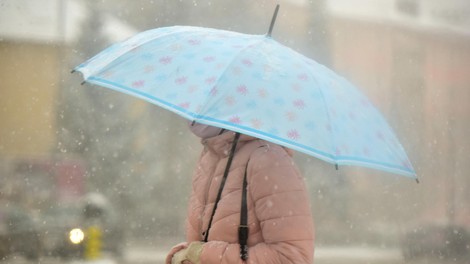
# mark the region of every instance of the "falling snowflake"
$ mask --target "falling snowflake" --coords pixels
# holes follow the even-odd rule
[[[267,208],[269,208],[273,207],[274,204],[273,204],[272,200],[267,200],[266,203]]]

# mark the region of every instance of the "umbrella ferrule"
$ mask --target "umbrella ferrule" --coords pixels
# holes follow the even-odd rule
[[[272,32],[277,16],[280,5],[278,3],[276,7],[271,21],[269,30],[267,34],[268,37],[271,37]]]

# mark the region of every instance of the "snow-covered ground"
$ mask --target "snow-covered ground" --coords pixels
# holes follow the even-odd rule
[[[367,248],[363,247],[322,247],[315,250],[315,264],[401,264],[405,263],[401,256],[400,249]],[[21,256],[10,256],[5,260],[0,262],[0,264],[25,264],[29,263],[50,264],[140,264],[155,264],[164,263],[167,251],[156,247],[144,246],[136,246],[128,249],[125,254],[122,260],[116,260],[111,258],[107,258],[91,261],[77,260],[66,262],[60,259],[54,258],[43,258],[39,261],[29,262]],[[418,260],[406,262],[408,264],[469,264],[464,260],[457,260],[451,259],[447,260],[437,259],[416,259]]]
[[[372,260],[380,261],[384,260],[391,261],[395,261],[402,260],[401,253],[399,249],[370,248],[362,247],[326,247],[324,248],[319,248],[315,250],[315,259],[318,260],[337,259],[360,260],[365,260],[363,261]]]
[[[341,260],[358,261],[358,263],[367,263],[367,261],[376,261],[374,263],[383,263],[380,261],[392,261],[389,263],[401,263],[402,259],[401,252],[397,249],[367,248],[359,247],[329,247],[325,248],[318,248],[315,252],[315,259],[316,263],[320,263],[331,260]],[[127,251],[126,258],[128,263],[163,263],[167,252],[157,250],[150,248],[134,248]]]

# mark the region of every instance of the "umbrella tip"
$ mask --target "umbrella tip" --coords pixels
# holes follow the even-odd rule
[[[270,37],[272,33],[273,28],[277,17],[278,11],[280,7],[280,6],[281,5],[277,4],[272,18],[269,30],[267,34],[268,37]]]

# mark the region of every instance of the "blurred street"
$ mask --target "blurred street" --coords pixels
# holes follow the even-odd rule
[[[320,145],[312,149],[316,156],[294,151],[293,161],[304,178],[314,222],[315,238],[315,264],[470,264],[470,103],[470,0],[427,1],[409,0],[278,0],[281,6],[271,39],[315,61],[316,68],[290,74],[291,69],[300,69],[301,63],[290,63],[290,56],[279,58],[267,48],[263,54],[274,58],[258,63],[250,53],[227,61],[226,48],[241,45],[219,45],[196,52],[195,47],[205,42],[193,39],[167,45],[182,61],[149,46],[133,44],[117,58],[134,58],[140,63],[127,71],[116,70],[125,62],[116,59],[109,71],[89,71],[88,77],[98,74],[109,83],[113,79],[125,88],[118,91],[85,83],[79,72],[71,74],[71,70],[100,52],[141,32],[180,25],[201,27],[261,36],[267,32],[275,6],[271,0],[197,0],[187,1],[149,0],[0,0],[0,264],[59,264],[131,264],[163,263],[169,249],[184,238],[189,199],[193,186],[191,178],[205,144],[188,128],[188,115],[197,120],[206,113],[224,113],[223,108],[213,111],[196,102],[197,95],[214,97],[214,105],[240,109],[219,120],[204,119],[208,124],[251,129],[248,135],[274,136],[273,144],[283,143],[277,135],[287,135],[289,141],[311,138]],[[420,183],[380,169],[387,164],[377,160],[390,159],[401,167],[415,167]],[[369,125],[383,119],[396,135],[389,137]],[[240,118],[241,113],[259,114],[254,109],[269,101],[273,107],[262,112],[265,116]],[[395,155],[388,145],[401,143],[411,163]],[[357,87],[362,97],[351,104],[347,104],[349,86]],[[290,132],[267,124],[267,120],[280,121],[277,117],[288,120]],[[307,113],[324,115],[291,130]],[[143,97],[144,92],[167,89],[161,97]],[[340,166],[350,162],[375,162],[375,166]],[[287,87],[285,94],[275,95],[277,84]],[[366,118],[374,108],[381,114],[381,118]],[[266,198],[266,209],[282,203]],[[103,256],[102,249],[109,250],[122,257]],[[157,102],[182,98],[161,108]],[[63,259],[58,256],[88,256],[82,259]],[[339,81],[330,81],[331,73],[343,76]],[[372,151],[380,141],[386,147],[381,151]],[[240,85],[248,79],[258,80],[254,85]],[[136,97],[119,91],[127,89],[136,91]],[[403,258],[417,254],[427,257],[409,260]],[[292,208],[287,208],[283,215],[294,216]],[[455,252],[468,255],[454,260]],[[351,137],[360,134],[364,137],[357,142]],[[321,79],[313,78],[319,72],[325,72]],[[308,102],[323,97],[320,104]],[[279,191],[280,184],[272,187],[274,193]],[[210,51],[221,56],[205,56]],[[325,95],[318,91],[331,87]],[[328,163],[317,158],[326,155]],[[244,103],[247,96],[256,96]]]
[[[402,258],[401,253],[398,249],[383,249],[371,248],[349,247],[330,247],[326,248],[317,248],[315,255],[315,264],[404,264],[468,264],[469,257],[462,257],[458,259],[420,258],[412,261],[406,261]],[[2,262],[2,264],[25,264],[30,263],[53,264],[63,263],[76,264],[80,264],[84,263],[91,264],[147,264],[164,263],[167,250],[162,248],[156,249],[149,246],[137,246],[128,249],[124,257],[121,261],[109,257],[101,260],[89,261],[74,260],[66,262],[58,258],[42,258],[37,262],[30,262],[21,256],[11,256]]]

